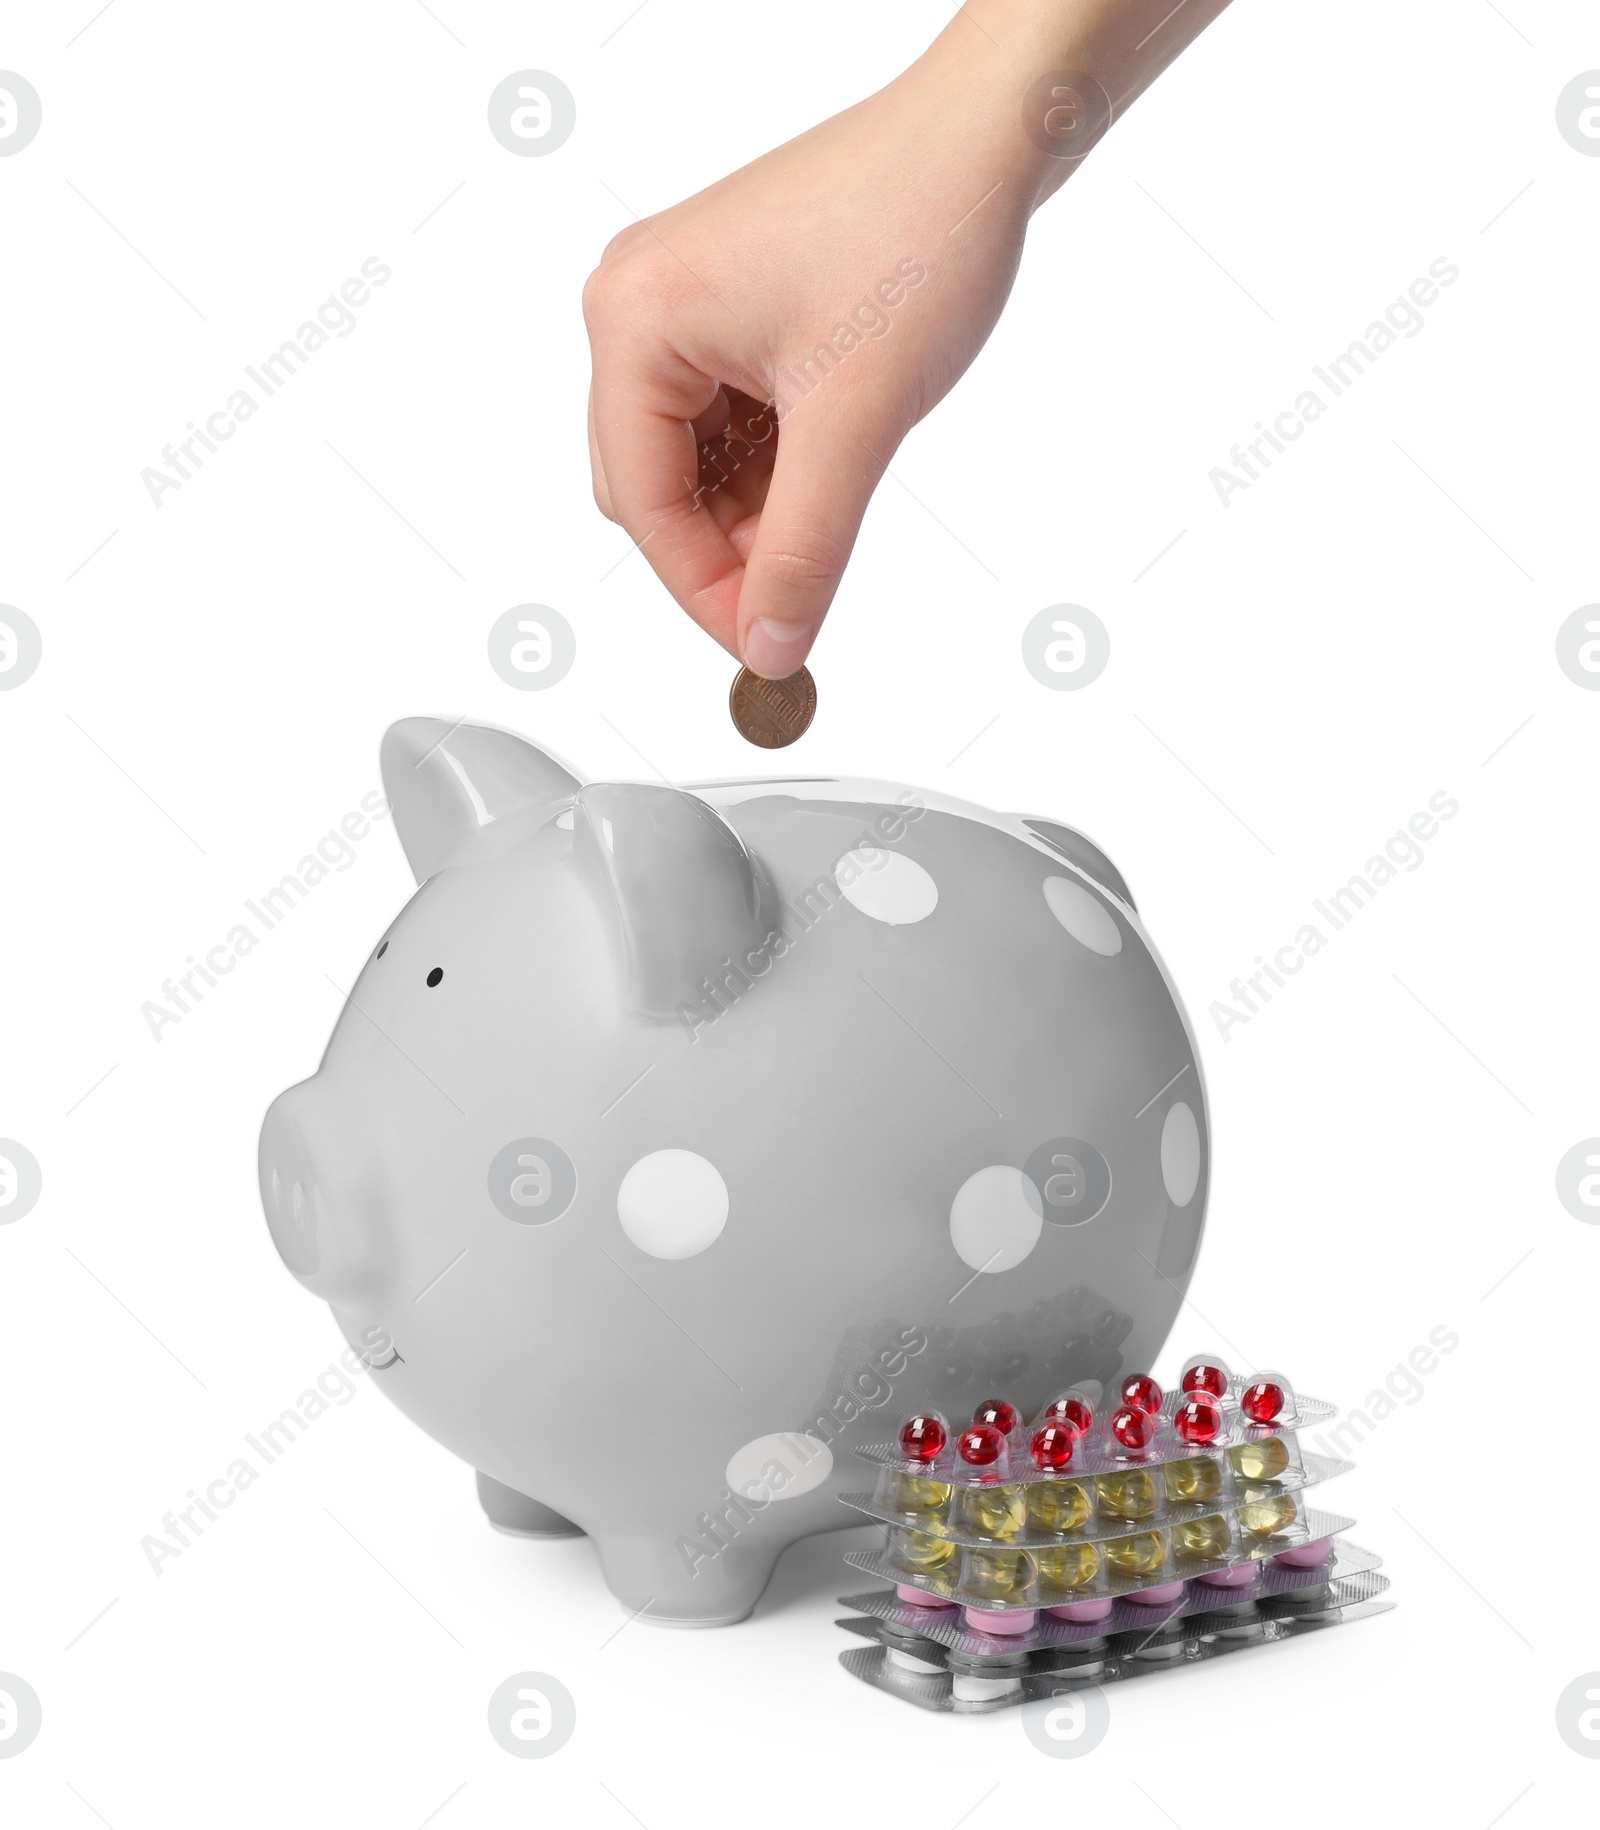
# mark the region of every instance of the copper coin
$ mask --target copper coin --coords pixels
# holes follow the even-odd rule
[[[769,680],[743,667],[733,682],[729,697],[730,716],[737,730],[749,743],[768,750],[786,747],[805,733],[815,714],[817,699],[815,684],[808,670],[802,666],[795,674],[778,681]]]

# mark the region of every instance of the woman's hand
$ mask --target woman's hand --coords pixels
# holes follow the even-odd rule
[[[1085,97],[1049,85],[1052,70],[1101,71],[1107,114],[1135,91],[1141,67],[1159,68],[1186,11],[1196,32],[1226,0],[1186,0],[1136,55],[1133,40],[1172,11],[1172,0],[972,0],[924,57],[885,89],[667,211],[631,226],[610,243],[584,294],[593,359],[589,446],[599,507],[627,531],[679,604],[715,639],[759,674],[783,678],[803,664],[838,587],[870,497],[900,442],[964,372],[992,330],[1012,286],[1029,217],[1106,123],[1083,132]]]

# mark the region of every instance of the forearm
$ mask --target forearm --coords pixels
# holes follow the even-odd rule
[[[967,0],[906,78],[943,100],[976,142],[976,150],[1022,187],[1033,186],[1033,207],[1057,190],[1104,131],[1224,9],[1230,0]]]

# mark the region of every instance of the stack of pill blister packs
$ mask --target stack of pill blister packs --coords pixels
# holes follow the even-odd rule
[[[1333,1406],[1301,1396],[1276,1372],[1236,1378],[1214,1354],[1189,1361],[1173,1393],[1142,1373],[1126,1379],[1111,1407],[1097,1385],[1062,1392],[1030,1423],[1004,1398],[984,1402],[965,1427],[929,1411],[906,1420],[897,1442],[859,1451],[877,1470],[874,1490],[843,1495],[845,1502],[887,1528],[883,1549],[849,1555],[848,1564],[891,1585],[841,1599],[853,1616],[838,1624],[866,1643],[840,1655],[851,1675],[927,1710],[976,1715],[1228,1655],[1356,1621],[1390,1609],[1379,1558],[1343,1537],[1353,1521],[1321,1509],[1319,1488],[1352,1465],[1302,1448],[1298,1431],[1333,1416]]]

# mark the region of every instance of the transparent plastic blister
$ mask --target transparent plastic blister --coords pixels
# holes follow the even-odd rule
[[[1287,1596],[1310,1599],[1327,1594],[1330,1585],[1377,1570],[1381,1560],[1373,1553],[1342,1539],[1332,1544],[1327,1560],[1317,1565],[1295,1567],[1268,1560],[1252,1564],[1248,1584],[1222,1589],[1197,1579],[1183,1583],[1177,1598],[1155,1604],[1120,1598],[1098,1619],[1066,1620],[1042,1611],[1026,1631],[1000,1636],[982,1631],[971,1613],[955,1604],[932,1607],[904,1600],[895,1589],[883,1588],[840,1598],[840,1606],[877,1619],[896,1633],[937,1642],[947,1649],[975,1655],[1000,1649],[1026,1653],[1097,1642],[1126,1633],[1141,1633],[1174,1620],[1229,1611]]]
[[[1020,1408],[1001,1398],[979,1404],[969,1425],[953,1424],[935,1410],[906,1419],[897,1442],[862,1446],[854,1453],[883,1469],[953,1487],[1031,1482],[1065,1476],[1092,1476],[1133,1466],[1150,1468],[1207,1454],[1229,1458],[1248,1479],[1272,1478],[1271,1465],[1282,1459],[1281,1443],[1295,1455],[1295,1430],[1333,1417],[1336,1408],[1322,1401],[1298,1396],[1282,1374],[1255,1374],[1236,1380],[1219,1363],[1192,1361],[1183,1374],[1210,1377],[1217,1391],[1200,1387],[1164,1392],[1148,1374],[1132,1374],[1109,1399],[1096,1384],[1060,1393],[1029,1420]]]
[[[913,1651],[893,1643],[882,1621],[869,1617],[838,1622],[844,1629],[873,1642],[842,1652],[839,1663],[861,1681],[933,1712],[960,1714],[983,1714],[1195,1664],[1349,1624],[1389,1610],[1394,1604],[1382,1599],[1386,1579],[1368,1574],[1334,1581],[1307,1608],[1286,1595],[1251,1604],[1249,1618],[1238,1608],[1231,1618],[1198,1617],[1191,1622],[1175,1621],[1090,1646],[1050,1648],[1028,1654],[1007,1649],[990,1656],[972,1656],[923,1638]]]
[[[1030,1548],[1011,1544],[968,1544],[903,1527],[890,1527],[883,1552],[853,1554],[846,1560],[865,1570],[870,1556],[872,1573],[954,1603],[987,1610],[1040,1609],[1118,1597],[1217,1573],[1327,1539],[1349,1528],[1354,1521],[1302,1505],[1297,1494],[1275,1493],[1242,1507],[1200,1512],[1198,1517],[1128,1530],[1114,1537]]]
[[[1107,1539],[1123,1535],[1134,1525],[1178,1525],[1219,1509],[1265,1503],[1278,1493],[1293,1493],[1348,1472],[1351,1463],[1302,1451],[1294,1434],[1289,1432],[1160,1462],[1126,1460],[1102,1472],[1032,1473],[1021,1478],[948,1480],[919,1466],[881,1465],[873,1492],[841,1494],[842,1502],[876,1519],[963,1544],[1013,1544],[1028,1548]]]
[[[1166,1394],[1148,1373],[1130,1373],[1113,1393],[1089,1384],[1059,1393],[1029,1419],[1003,1397],[980,1401],[966,1425],[927,1409],[905,1420],[896,1443],[857,1451],[878,1470],[873,1491],[840,1495],[847,1505],[886,1526],[883,1549],[848,1554],[848,1564],[895,1587],[845,1599],[863,1615],[837,1624],[876,1643],[842,1655],[853,1675],[931,1709],[971,1714],[1060,1693],[1063,1685],[1113,1682],[1361,1618],[1389,1607],[1376,1556],[1334,1537],[1353,1523],[1308,1504],[1310,1489],[1349,1471],[1352,1464],[1303,1449],[1297,1429],[1334,1415],[1333,1406],[1298,1396],[1283,1374],[1261,1371],[1236,1379],[1215,1354],[1185,1362],[1176,1390]]]

